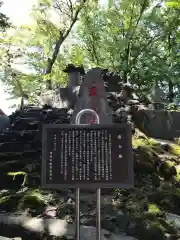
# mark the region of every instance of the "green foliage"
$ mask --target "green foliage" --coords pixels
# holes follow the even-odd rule
[[[84,9],[84,15],[82,15],[82,20],[79,24],[79,28],[77,34],[84,47],[86,50],[86,55],[90,62],[105,68],[111,69],[117,71],[125,82],[128,81],[137,86],[139,91],[149,91],[155,81],[159,81],[162,87],[165,86],[167,92],[169,83],[172,82],[174,89],[179,82],[179,58],[178,47],[177,45],[179,41],[177,26],[179,26],[179,11],[175,9],[168,9],[156,6],[152,7],[152,2],[144,1],[125,1],[109,1],[109,4],[107,8],[97,10],[97,6],[92,6],[87,9],[89,10]]]
[[[37,103],[38,96],[46,87],[46,82],[50,80],[52,82],[62,84],[64,85],[67,81],[66,74],[62,71],[65,67],[68,61],[64,53],[65,46],[63,46],[64,41],[68,38],[74,25],[78,19],[78,15],[86,1],[76,1],[72,6],[65,3],[67,2],[58,0],[55,4],[51,1],[39,1],[38,5],[33,10],[31,14],[34,19],[34,24],[27,26],[14,27],[11,31],[4,35],[4,36],[0,43],[3,48],[0,53],[3,63],[0,68],[2,81],[7,87],[7,91],[11,94],[12,98],[18,98],[27,99],[31,102]],[[16,66],[18,61],[22,62],[33,72],[29,74],[17,70]],[[78,47],[77,51],[72,49],[70,52],[76,51],[76,53],[80,52]],[[76,60],[72,55],[74,62],[78,62],[80,60]],[[83,62],[82,56],[80,61]]]
[[[179,106],[178,108],[177,104],[173,103],[170,103],[167,108],[169,111],[180,111]]]
[[[19,203],[18,207],[20,208],[18,209],[25,209],[29,208],[34,209],[43,209],[44,205],[45,206],[43,197],[41,193],[39,191],[35,190],[34,191],[30,191],[23,197]]]
[[[166,4],[168,7],[176,8],[180,8],[180,1],[178,0],[174,1],[167,1]]]
[[[10,27],[10,23],[8,18],[5,14],[1,13],[0,14],[0,26],[1,30],[3,30],[9,27]],[[0,7],[1,7],[3,3],[2,2],[1,0],[0,2]]]
[[[72,6],[64,0],[58,0],[55,4],[49,0],[40,0],[38,5],[34,8],[31,14],[34,20],[34,24],[27,26],[15,27],[12,32],[5,35],[0,41],[1,46],[0,55],[2,61],[1,72],[1,79],[8,87],[8,91],[11,92],[13,98],[16,97],[27,98],[31,103],[37,99],[37,95],[45,89],[47,81],[60,84],[65,85],[67,81],[67,75],[62,71],[68,62],[77,65],[83,64],[86,68],[97,66],[118,72],[124,82],[130,81],[136,88],[138,92],[150,93],[154,83],[158,82],[165,95],[172,102],[175,98],[178,102],[180,98],[180,89],[179,85],[180,81],[180,35],[179,30],[180,22],[179,13],[180,15],[179,0],[173,1],[166,1],[165,4],[157,4],[156,1],[142,0],[123,0],[107,1],[106,6],[100,6],[99,2],[95,0],[88,1],[74,1]],[[13,66],[19,61],[25,63],[34,73],[30,74],[15,71]],[[80,12],[78,19],[74,18],[79,7]],[[78,23],[72,28],[74,21]],[[50,65],[50,72],[46,72]],[[57,45],[57,54],[55,54]]]
[[[175,144],[173,144],[170,150],[172,154],[177,155],[175,156],[180,156],[180,146],[179,146]]]
[[[148,209],[148,211],[149,213],[158,214],[161,212],[157,205],[155,204],[149,204]]]

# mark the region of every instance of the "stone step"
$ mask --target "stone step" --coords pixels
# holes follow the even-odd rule
[[[66,236],[68,240],[69,239],[74,239],[75,235],[75,231],[76,227],[74,223],[73,224],[69,224],[66,220],[58,219],[45,219],[32,217],[22,216],[24,215],[8,214],[0,214],[0,219],[2,223],[10,225],[9,226],[9,230],[11,229],[11,225],[14,224],[22,227],[22,230],[25,229],[31,232],[38,233],[36,234],[41,234],[46,231],[44,229],[48,230],[49,235],[59,237]],[[129,236],[125,236],[123,233],[119,234],[113,233],[104,229],[101,229],[101,240],[135,240],[135,238]],[[81,225],[80,228],[80,236],[81,240],[96,240],[96,227],[92,226],[85,226]]]

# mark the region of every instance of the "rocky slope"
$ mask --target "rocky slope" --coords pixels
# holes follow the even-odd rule
[[[62,109],[48,109],[30,108],[19,117],[20,112],[11,116],[12,124],[10,129],[1,133],[0,138],[1,142],[0,151],[0,235],[8,237],[20,237],[23,239],[52,239],[54,235],[60,239],[75,239],[74,227],[75,213],[75,197],[74,192],[70,189],[55,191],[41,189],[40,184],[41,158],[41,127],[43,123],[68,123],[68,113]],[[135,129],[132,142],[133,146],[135,181],[135,188],[130,190],[114,189],[110,191],[102,190],[102,221],[103,235],[102,239],[134,239],[123,235],[133,236],[137,239],[141,240],[162,239],[180,239],[180,233],[178,224],[171,223],[168,219],[171,219],[168,213],[180,215],[180,210],[179,206],[180,200],[180,146],[178,140],[174,143],[170,142],[166,142],[149,138],[137,129]],[[81,223],[81,233],[82,239],[95,239],[95,223],[96,225],[95,212],[96,203],[95,193],[82,191],[80,199]]]
[[[59,239],[75,239],[74,227],[75,213],[75,193],[70,189],[64,189],[57,191],[45,190],[41,189],[40,183],[41,165],[41,131],[43,123],[69,123],[70,113],[65,109],[28,106],[22,112],[18,111],[10,116],[11,122],[10,128],[0,133],[0,235],[11,238],[16,237],[20,237],[24,240],[29,239],[52,239],[56,237]],[[135,188],[129,190],[115,189],[107,190],[102,188],[102,222],[103,234],[102,239],[119,240],[128,240],[133,239],[132,236],[139,240],[164,239],[180,239],[180,229],[178,225],[170,222],[169,219],[175,218],[174,214],[180,215],[179,202],[180,204],[180,141],[176,138],[176,143],[158,140],[149,138],[137,129],[133,127],[133,140],[132,138],[134,160]],[[109,90],[108,97],[109,104],[114,111],[113,122],[118,123],[133,119],[133,114],[142,102],[132,98],[132,90],[129,86],[125,86],[121,93],[116,93]],[[81,225],[81,236],[82,240],[91,239],[95,239],[95,228],[96,222],[95,211],[96,205],[95,190],[90,192],[82,190],[80,197]]]

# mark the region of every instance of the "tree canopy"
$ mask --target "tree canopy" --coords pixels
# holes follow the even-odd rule
[[[180,6],[179,0],[170,1],[162,1],[158,3],[154,0],[109,0],[105,1],[89,0],[58,0],[54,1],[48,0],[39,0],[37,5],[33,8],[31,13],[34,23],[30,25],[17,27],[13,26],[11,31],[7,31],[1,39],[1,45],[4,46],[0,53],[1,61],[1,79],[7,86],[13,97],[26,97],[29,101],[33,101],[40,92],[46,88],[51,89],[57,83],[62,85],[66,84],[66,74],[62,71],[67,63],[72,63],[76,65],[83,64],[86,69],[96,66],[113,71],[120,75],[121,81],[125,82],[129,82],[139,91],[149,93],[154,83],[159,85],[165,93],[170,102],[174,100],[179,101],[180,95]],[[25,64],[31,71],[30,75],[14,68],[14,65],[19,62]]]
[[[10,23],[8,17],[4,14],[0,12],[0,28],[4,30],[5,28],[10,27]],[[4,2],[0,1],[0,9],[2,7],[3,3]]]

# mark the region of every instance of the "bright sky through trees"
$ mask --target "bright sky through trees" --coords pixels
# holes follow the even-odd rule
[[[76,65],[83,64],[87,67],[98,66],[117,72],[125,82],[130,81],[135,87],[139,86],[140,92],[145,91],[148,95],[156,82],[158,83],[165,95],[172,103],[174,99],[179,102],[180,97],[179,78],[179,26],[179,10],[176,6],[180,0],[174,0],[170,2],[165,1],[164,5],[157,0],[151,1],[142,0],[146,3],[142,5],[142,1],[132,1],[128,0],[114,1],[118,4],[113,8],[110,1],[104,0],[92,0],[88,1],[89,5],[83,7],[82,13],[77,22],[72,16],[71,11],[76,9],[66,4],[67,0],[58,0],[62,4],[60,8],[55,8],[47,5],[44,13],[40,7],[34,11],[34,19],[30,18],[29,13],[32,7],[39,0],[4,0],[5,4],[0,10],[8,16],[14,25],[23,25],[22,29],[18,27],[15,31],[7,30],[8,35],[1,40],[6,45],[9,40],[9,32],[13,34],[10,41],[11,53],[11,67],[6,67],[9,60],[5,58],[3,72],[8,69],[9,73],[2,79],[15,99],[22,97],[22,93],[32,101],[36,98],[37,94],[44,89],[44,81],[47,81],[48,75],[50,70],[52,83],[57,82],[64,85],[67,79],[63,71],[64,66],[70,62]],[[0,93],[0,106],[8,114],[10,102],[6,100],[6,94],[1,86]],[[38,72],[37,77],[25,72],[30,65],[33,70]],[[61,32],[68,33],[72,25],[74,29],[65,38],[61,38]],[[11,79],[11,73],[15,68],[21,71]],[[56,55],[55,61],[47,61],[47,57]],[[29,51],[31,47],[38,49],[36,53]],[[46,76],[41,74],[48,69]],[[2,50],[2,58],[6,49]],[[99,7],[99,1],[104,7]],[[56,56],[57,48],[60,53]],[[28,24],[34,26],[29,29]],[[18,81],[20,81],[21,87],[19,87]],[[45,3],[47,0],[40,0]],[[23,49],[13,49],[19,47]]]
[[[15,0],[17,1],[11,0],[5,0],[3,5],[1,8],[1,12],[7,15],[13,23],[13,24],[18,26],[18,25],[31,23],[31,19],[29,15],[29,13],[33,5],[34,4],[38,1],[34,0]],[[0,108],[7,114],[11,114],[11,113],[13,109],[9,107],[12,106],[14,100],[6,100],[10,97],[9,96],[4,90],[4,86],[0,86]]]
[[[5,14],[9,17],[13,24],[18,26],[24,24],[30,24],[32,21],[31,16],[30,18],[29,13],[34,4],[38,3],[37,2],[37,0],[5,0],[3,5],[1,8],[1,12]],[[5,86],[0,86],[0,108],[7,114],[11,114],[11,113],[13,109],[9,107],[13,105],[13,101],[18,101],[16,100],[8,100],[8,99],[10,96],[5,92],[4,87]],[[99,2],[103,5],[105,4],[106,0],[102,0]],[[18,68],[23,70],[23,71],[27,70],[22,66],[19,66]]]

